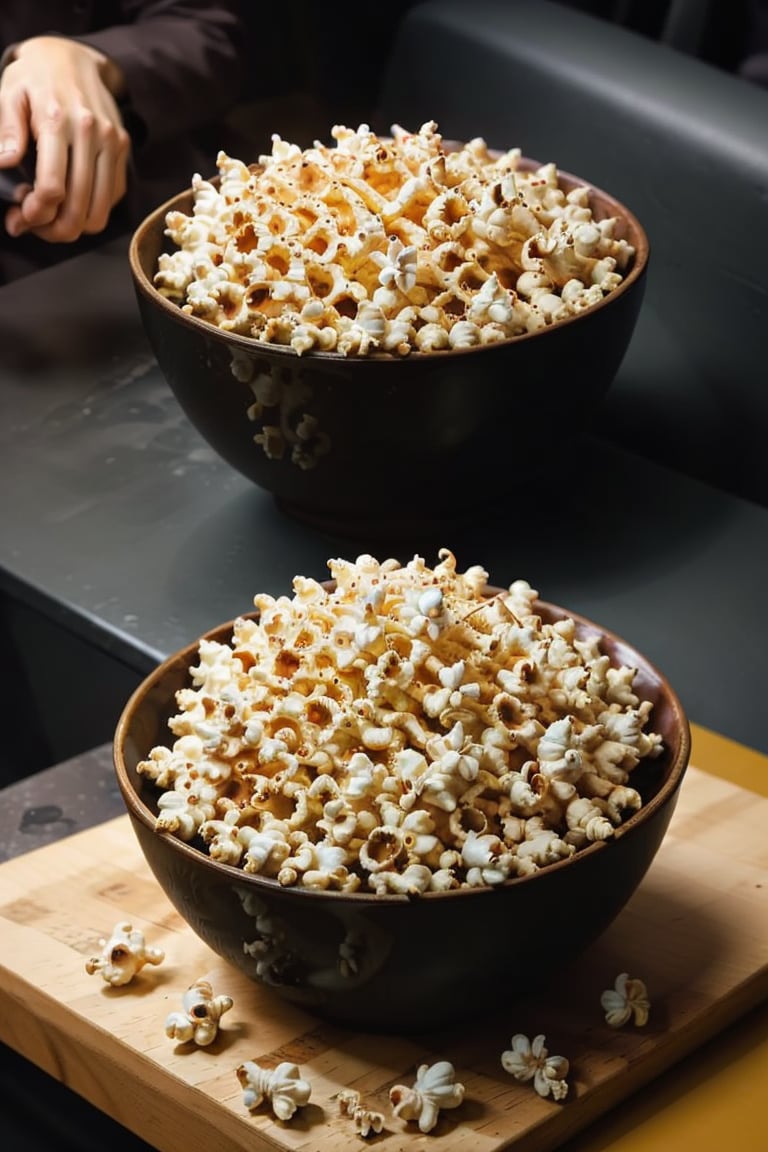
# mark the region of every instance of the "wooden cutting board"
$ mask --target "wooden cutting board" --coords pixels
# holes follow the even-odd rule
[[[510,1007],[526,972],[510,973],[508,987],[489,988],[478,975],[478,1004],[487,1015],[483,1027],[422,1038],[362,1035],[331,1026],[269,996],[222,961],[191,933],[165,898],[145,864],[126,816],[0,865],[0,1038],[161,1150],[175,1152],[206,1146],[256,1152],[345,1152],[368,1144],[387,1152],[429,1147],[436,1152],[502,1152],[549,1152],[768,995],[768,800],[690,767],[669,833],[641,888],[611,928],[544,993]],[[412,1084],[419,1064],[450,1059],[467,1093],[460,1108],[443,1112],[429,1135],[393,1116],[387,1095],[391,1084]],[[295,1062],[312,1087],[311,1101],[288,1122],[277,1121],[267,1103],[252,1114],[244,1105],[235,1067],[248,1059],[273,1068],[281,1061]],[[146,966],[133,983],[116,989],[86,972],[85,963],[120,920],[129,920],[167,954],[162,966]],[[500,1055],[516,1032],[545,1035],[550,1054],[569,1058],[569,1095],[560,1103],[539,1097],[530,1085],[517,1083],[501,1068]],[[165,1016],[181,1008],[182,991],[201,976],[234,1001],[212,1046],[179,1045],[165,1036]],[[599,997],[621,971],[644,980],[653,1006],[647,1026],[615,1029],[606,1025]],[[384,1113],[384,1131],[363,1140],[349,1117],[341,1115],[336,1096],[341,1088],[356,1088],[367,1108]]]

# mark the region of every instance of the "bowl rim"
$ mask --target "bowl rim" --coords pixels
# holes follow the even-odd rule
[[[570,617],[583,630],[594,634],[638,657],[644,669],[658,686],[660,698],[665,698],[675,719],[675,725],[680,737],[676,754],[671,758],[666,778],[654,794],[619,826],[608,840],[596,841],[578,849],[572,856],[552,862],[532,874],[511,877],[499,884],[411,894],[329,890],[280,885],[277,880],[214,859],[207,852],[169,832],[155,829],[155,816],[138,794],[131,781],[124,755],[124,749],[131,717],[142,700],[164,677],[171,668],[183,663],[189,668],[196,658],[202,640],[225,637],[237,619],[258,617],[258,612],[249,612],[214,626],[196,639],[167,657],[147,675],[129,697],[117,721],[112,744],[113,764],[119,788],[129,816],[153,836],[162,840],[179,856],[225,880],[297,899],[316,901],[348,902],[361,906],[401,905],[415,901],[441,901],[483,897],[492,898],[495,893],[535,882],[544,883],[546,878],[611,849],[611,845],[649,821],[663,807],[675,800],[690,762],[691,734],[688,718],[677,693],[664,673],[636,647],[612,630],[597,624],[589,618],[549,601],[537,598],[533,608],[554,618]],[[509,591],[499,586],[487,585],[489,596]]]
[[[603,199],[614,210],[613,215],[625,218],[637,237],[632,264],[619,285],[593,304],[572,315],[536,330],[519,334],[490,344],[424,352],[413,350],[404,356],[384,351],[375,351],[364,356],[312,349],[300,355],[291,346],[262,342],[241,334],[227,331],[199,317],[183,312],[178,304],[161,295],[144,271],[140,254],[147,235],[182,200],[192,195],[192,186],[180,191],[147,214],[138,224],[131,235],[128,254],[129,265],[135,288],[163,313],[180,325],[202,335],[224,339],[226,343],[258,355],[281,358],[294,362],[298,359],[330,364],[337,363],[433,363],[442,359],[457,358],[495,349],[501,349],[539,338],[568,327],[585,317],[603,309],[627,293],[646,273],[650,257],[650,242],[648,234],[637,216],[625,203],[593,182],[573,174],[556,165],[559,182],[586,187],[591,194]],[[521,154],[518,163],[518,171],[533,171],[547,164]],[[444,151],[460,147],[461,143],[451,140],[443,140]],[[496,157],[505,154],[503,149],[488,148],[489,154]],[[219,177],[214,175],[210,181],[217,185]]]

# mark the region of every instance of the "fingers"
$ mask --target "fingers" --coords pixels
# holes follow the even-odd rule
[[[58,103],[53,102],[46,110],[45,119],[41,121],[37,137],[37,152],[34,172],[30,174],[33,180],[32,188],[20,203],[19,211],[12,219],[16,226],[13,235],[18,235],[26,231],[33,231],[51,223],[55,220],[67,193],[67,178],[69,155],[68,131],[64,111]]]
[[[5,221],[7,229],[14,237],[28,232],[50,242],[72,242],[84,234],[96,234],[106,227],[113,207],[126,193],[130,140],[111,93],[104,86],[91,56],[82,54],[82,46],[58,40],[47,50],[46,63],[58,59],[58,73],[54,67],[40,67],[23,77],[17,60],[7,71],[15,67],[16,101],[4,100],[0,89],[0,142],[16,134],[20,120],[5,109],[28,105],[28,122],[36,140],[37,155],[32,187],[26,189],[17,206],[9,208]]]
[[[93,177],[91,193],[88,209],[82,227],[82,231],[89,234],[96,234],[102,231],[107,225],[113,206],[125,196],[127,188],[127,163],[129,143],[127,134],[116,141],[114,148],[104,149],[98,154],[93,170]]]
[[[38,136],[37,159],[34,185],[16,210],[10,209],[7,224],[14,236],[28,231],[49,242],[71,242],[84,234],[96,234],[106,227],[113,207],[126,193],[129,137],[112,125],[98,127],[91,112],[81,112],[77,123],[66,135],[57,127]]]
[[[19,166],[25,157],[29,144],[28,118],[18,93],[11,89],[7,91],[0,85],[0,168],[11,168]]]
[[[83,232],[91,198],[96,157],[99,144],[94,135],[94,117],[89,111],[82,109],[77,112],[77,119],[71,118],[63,132],[58,117],[52,118],[46,128],[38,135],[38,150],[34,190],[22,205],[21,210],[28,230],[45,239],[66,242],[76,239]]]

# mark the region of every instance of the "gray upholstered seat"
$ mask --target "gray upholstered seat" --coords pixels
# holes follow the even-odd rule
[[[768,91],[627,29],[546,0],[436,0],[411,7],[400,25],[380,91],[375,128],[385,132],[394,121],[413,128],[433,118],[448,139],[482,134],[493,147],[520,146],[525,154],[551,162],[613,192],[636,212],[649,232],[652,254],[644,309],[629,352],[596,422],[599,431],[617,442],[722,487],[768,504]],[[574,366],[574,387],[589,364]]]

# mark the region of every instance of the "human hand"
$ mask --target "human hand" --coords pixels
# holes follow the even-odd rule
[[[11,236],[31,233],[49,242],[72,242],[84,234],[96,234],[106,227],[112,208],[126,193],[130,140],[116,102],[121,93],[122,75],[114,63],[88,45],[61,37],[41,36],[22,42],[0,78],[0,169],[17,167],[33,144],[36,149],[35,172],[30,174],[31,183],[16,188],[15,204],[6,211],[5,226]]]

